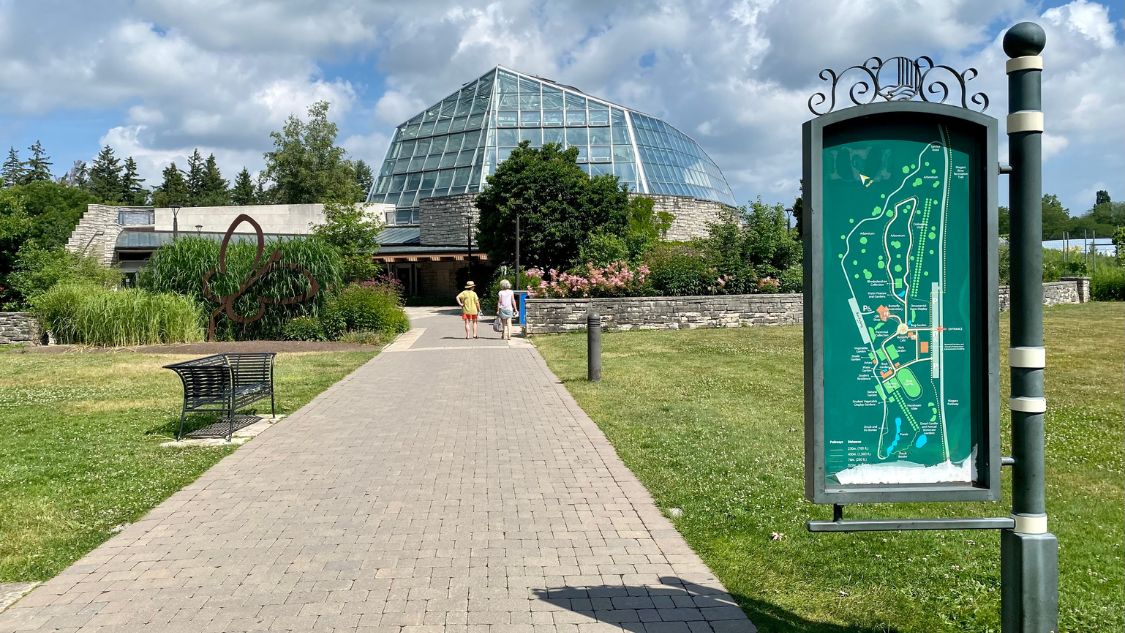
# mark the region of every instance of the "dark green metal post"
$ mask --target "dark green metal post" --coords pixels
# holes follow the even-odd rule
[[[591,382],[599,382],[601,378],[601,331],[602,329],[601,318],[596,312],[591,309],[587,315],[588,353],[588,380]]]
[[[1042,292],[1042,151],[1043,116],[1041,94],[1042,56],[1046,36],[1040,25],[1024,21],[1008,30],[1002,43],[1009,59],[1006,70],[1009,78],[1009,114],[1007,118],[1011,171],[1010,182],[1011,230],[1011,321],[1010,344],[1013,477],[1013,528],[1001,532],[1002,632],[1007,633],[1053,633],[1057,631],[1058,595],[1058,546],[1056,537],[1048,532],[1045,498],[1045,418]]]

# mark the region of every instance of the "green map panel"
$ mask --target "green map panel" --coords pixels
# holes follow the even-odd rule
[[[971,352],[974,337],[986,334],[972,331],[971,296],[975,296],[971,228],[978,212],[970,170],[976,149],[973,140],[929,119],[913,124],[853,125],[842,130],[825,130],[823,157],[824,381],[824,442],[827,485],[970,483],[973,479]]]

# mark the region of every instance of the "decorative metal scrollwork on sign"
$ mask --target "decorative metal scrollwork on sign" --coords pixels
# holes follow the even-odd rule
[[[947,65],[935,64],[931,58],[924,56],[913,59],[899,56],[884,60],[878,57],[871,57],[862,64],[849,67],[838,73],[828,67],[818,74],[821,79],[831,84],[825,91],[814,93],[808,100],[809,110],[816,115],[826,114],[837,108],[837,93],[843,90],[853,106],[869,104],[881,98],[887,101],[907,101],[916,98],[926,102],[944,103],[951,98],[951,86],[960,90],[960,107],[984,112],[990,101],[984,92],[969,94],[965,84],[979,74],[974,67],[960,72]],[[953,95],[954,105],[958,96]]]
[[[243,324],[255,322],[263,317],[267,305],[287,305],[306,301],[314,297],[319,291],[319,284],[307,269],[296,264],[281,262],[281,252],[276,248],[264,258],[265,244],[264,235],[260,225],[247,214],[239,214],[232,223],[223,238],[219,254],[219,265],[202,276],[203,296],[220,304],[210,315],[208,327],[208,341],[215,340],[216,318],[223,313],[233,321]],[[215,295],[211,289],[211,279],[216,273],[227,274],[227,254],[230,241],[235,234],[236,227],[246,221],[254,228],[256,235],[256,251],[250,274],[236,290],[226,295]],[[269,272],[278,269],[294,270],[308,281],[308,289],[303,293],[279,299],[275,299],[261,296],[257,296],[258,309],[254,314],[244,317],[235,311],[234,304],[239,298],[246,294],[251,287]]]

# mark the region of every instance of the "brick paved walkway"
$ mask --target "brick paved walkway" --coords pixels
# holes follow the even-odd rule
[[[752,632],[754,628],[654,504],[599,431],[525,341],[462,340],[455,315],[414,310],[415,330],[299,411],[237,451],[134,524],[0,614],[0,631],[359,631],[422,632],[631,631],[642,633]],[[481,336],[496,336],[482,324]]]

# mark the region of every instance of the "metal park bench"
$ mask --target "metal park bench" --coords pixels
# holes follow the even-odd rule
[[[188,412],[218,411],[224,414],[229,423],[227,441],[232,439],[235,423],[235,412],[255,402],[269,398],[271,403],[271,414],[275,415],[275,405],[273,381],[275,353],[224,353],[163,366],[179,374],[184,386],[184,401],[176,436],[177,440],[181,439],[184,422]]]

